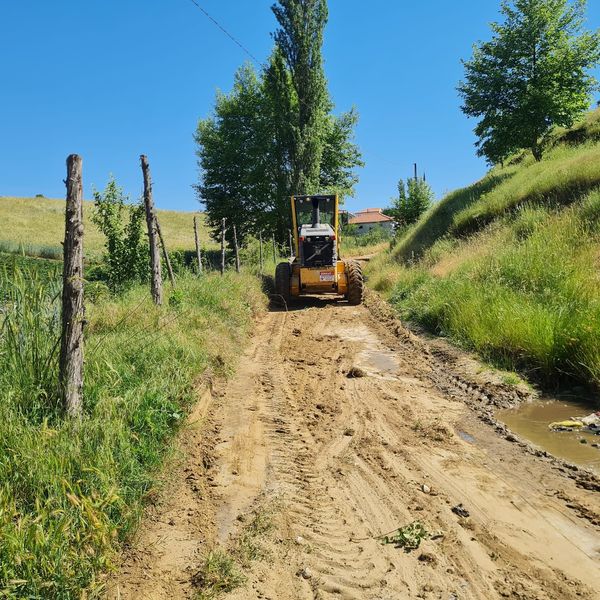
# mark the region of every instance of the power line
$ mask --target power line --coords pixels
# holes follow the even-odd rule
[[[226,29],[214,18],[195,0],[189,0],[215,25],[228,37],[248,55],[256,64],[260,66],[260,63],[256,57],[236,38]]]

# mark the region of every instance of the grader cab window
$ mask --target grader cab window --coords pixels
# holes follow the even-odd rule
[[[295,204],[297,225],[299,229],[304,225],[313,225],[313,211],[315,203],[317,202],[320,214],[319,219],[320,223],[334,227],[335,217],[335,198],[324,196],[315,196],[311,197],[301,197],[297,198]]]

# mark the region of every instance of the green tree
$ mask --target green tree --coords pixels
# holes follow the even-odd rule
[[[201,171],[201,180],[197,188],[201,201],[205,204],[208,224],[216,234],[220,230],[222,217],[230,224],[236,224],[241,238],[248,232],[265,228],[270,210],[269,201],[272,190],[272,178],[269,172],[269,142],[262,84],[252,66],[246,63],[236,74],[233,89],[229,95],[217,93],[214,116],[200,121],[196,132],[197,154]]]
[[[122,289],[126,284],[138,281],[143,281],[147,278],[149,270],[149,254],[147,242],[144,238],[143,225],[145,213],[143,203],[131,204],[126,203],[128,199],[112,176],[103,192],[93,191],[95,206],[92,216],[92,221],[106,237],[106,252],[104,258],[107,271],[108,286],[115,290]]]
[[[588,72],[600,61],[600,37],[598,32],[587,32],[583,29],[586,1],[580,0],[570,3],[566,0],[504,0],[501,5],[504,22],[491,24],[492,40],[475,45],[472,58],[464,63],[465,79],[459,83],[458,90],[463,100],[462,110],[467,116],[480,118],[476,128],[478,154],[486,157],[491,164],[500,162],[518,149],[530,149],[538,162],[542,157],[545,137],[554,126],[570,127],[576,118],[589,108],[592,92],[597,86],[596,80]]]
[[[289,74],[295,97],[292,113],[287,115],[292,125],[294,144],[291,153],[291,185],[299,193],[314,193],[319,191],[321,166],[324,139],[323,130],[326,126],[326,120],[331,108],[323,66],[322,51],[324,31],[328,18],[328,9],[326,0],[281,0],[271,8],[280,26],[274,36],[277,48],[283,58]]]
[[[258,75],[251,65],[245,65],[236,73],[233,89],[229,94],[218,93],[213,116],[199,122],[196,136],[200,181],[196,187],[200,201],[205,204],[209,223],[214,235],[218,235],[222,217],[236,225],[241,240],[248,234],[258,235],[260,231],[275,232],[281,242],[287,241],[287,231],[290,227],[289,198],[292,194],[311,193],[318,191],[336,192],[343,196],[352,194],[357,181],[355,167],[362,165],[360,153],[353,140],[354,131],[358,118],[355,109],[336,117],[328,94],[322,65],[321,48],[327,16],[326,0],[286,0],[272,7],[281,28],[274,34],[275,46],[267,65]]]
[[[398,183],[398,196],[392,199],[392,206],[383,212],[392,217],[402,226],[407,226],[416,223],[420,217],[432,204],[435,198],[433,191],[429,185],[424,179],[407,179],[406,185],[403,179],[400,179]]]

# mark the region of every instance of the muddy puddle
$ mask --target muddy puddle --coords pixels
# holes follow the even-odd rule
[[[360,344],[360,351],[356,354],[355,366],[365,369],[369,375],[387,379],[397,379],[399,371],[399,362],[395,352],[384,347],[374,333],[367,327],[362,325],[349,328],[339,327],[332,333],[342,339],[354,342]]]
[[[600,448],[592,446],[600,443],[600,436],[584,431],[553,431],[549,428],[549,424],[587,415],[596,410],[589,404],[571,400],[541,400],[523,404],[517,408],[498,411],[495,416],[505,424],[516,434],[542,449],[573,464],[590,469],[600,474]]]

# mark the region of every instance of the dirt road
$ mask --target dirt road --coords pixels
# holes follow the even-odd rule
[[[235,558],[247,581],[224,598],[233,599],[368,599],[389,600],[417,598],[464,599],[600,599],[600,508],[598,492],[583,489],[546,459],[536,457],[495,433],[462,400],[460,388],[452,389],[453,367],[373,316],[367,308],[317,301],[298,310],[268,313],[262,320],[234,378],[206,393],[182,438],[182,463],[169,474],[161,500],[150,511],[116,581],[109,587],[112,598],[191,599],[214,580],[201,567],[210,548],[223,548]],[[430,535],[410,552],[382,542],[380,536],[419,520]],[[471,516],[460,516],[451,510],[461,503]]]

